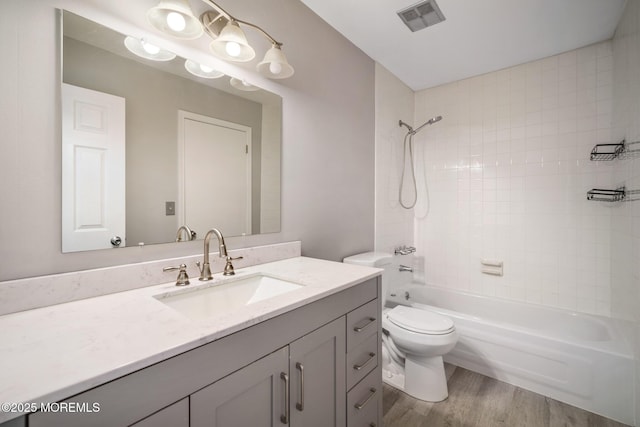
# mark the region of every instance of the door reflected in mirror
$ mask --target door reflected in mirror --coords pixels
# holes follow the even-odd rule
[[[63,252],[110,248],[119,240],[119,247],[175,242],[179,226],[185,225],[195,232],[199,240],[210,227],[219,227],[226,236],[280,232],[280,181],[282,106],[282,97],[263,90],[244,92],[231,87],[227,76],[215,79],[199,78],[187,72],[183,57],[163,62],[145,60],[130,53],[124,46],[124,35],[64,10],[62,14],[63,36],[62,57],[63,71],[63,149]],[[111,115],[112,107],[101,107],[99,102],[72,100],[67,94],[72,90],[123,100],[124,133],[104,146],[97,143],[100,125],[112,130],[121,119]],[[113,162],[114,156],[123,150],[124,168]]]

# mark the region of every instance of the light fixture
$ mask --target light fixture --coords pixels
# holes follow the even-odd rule
[[[129,51],[138,56],[147,59],[157,61],[169,61],[175,58],[176,54],[161,48],[153,44],[148,42],[143,38],[139,39],[129,36],[124,38],[124,44]]]
[[[276,79],[287,78],[293,75],[294,71],[292,66],[288,62],[283,52],[278,44],[274,44],[266,53],[264,59],[257,66],[260,73],[268,77]]]
[[[245,80],[232,77],[230,81],[231,86],[239,90],[244,91],[255,91],[259,90],[259,87],[252,85]]]
[[[192,13],[187,0],[160,0],[157,6],[150,9],[147,13],[148,20],[157,29],[165,33],[179,38],[188,39],[198,37],[204,30],[213,40],[210,45],[211,51],[217,56],[228,61],[243,62],[251,61],[255,56],[255,52],[248,42],[241,25],[253,28],[268,40],[272,46],[266,53],[263,60],[257,65],[258,71],[265,76],[274,79],[288,78],[294,74],[294,69],[288,62],[282,50],[282,44],[257,25],[235,18],[211,0],[200,0],[212,9],[201,14],[199,23]],[[198,24],[199,31],[192,28],[194,21]]]
[[[187,0],[161,0],[156,6],[151,8],[147,13],[147,20],[157,29],[178,38],[187,39],[195,39],[199,37],[203,34],[203,30],[202,26],[198,20],[193,14]]]
[[[196,76],[209,79],[221,78],[225,74],[206,65],[198,63],[189,59],[185,60],[185,67],[187,71]]]
[[[249,45],[243,30],[241,29],[236,21],[230,20],[222,30],[217,38],[211,42],[210,47],[212,52],[223,59],[240,62],[246,62],[252,60],[255,56],[255,50]]]

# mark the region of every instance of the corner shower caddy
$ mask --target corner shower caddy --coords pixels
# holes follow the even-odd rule
[[[635,153],[640,152],[640,149],[629,149],[628,146],[638,144],[640,144],[640,141],[627,143],[625,139],[619,143],[605,144],[599,144],[595,145],[591,152],[590,157],[590,161],[610,161],[620,157],[629,153]],[[614,190],[606,189],[593,189],[587,192],[587,199],[595,201],[613,202],[630,201],[640,200],[640,198],[628,198],[629,195],[633,195],[640,194],[640,190],[627,190],[624,186]]]

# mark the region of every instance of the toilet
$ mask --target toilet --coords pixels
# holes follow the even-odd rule
[[[431,402],[442,401],[448,397],[448,391],[442,356],[452,350],[457,341],[457,333],[452,319],[428,310],[399,305],[393,308],[385,307],[386,296],[399,284],[399,264],[391,254],[379,252],[368,252],[344,258],[344,263],[361,265],[385,269],[382,275],[382,324],[383,336],[382,361],[383,381],[388,384],[418,399]]]

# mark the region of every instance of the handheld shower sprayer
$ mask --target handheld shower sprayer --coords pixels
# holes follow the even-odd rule
[[[409,125],[401,120],[399,120],[399,126],[402,127],[402,126],[407,127],[408,131],[404,138],[403,159],[403,167],[399,190],[399,202],[402,207],[406,209],[411,209],[417,204],[417,187],[414,167],[413,148],[413,144],[412,137],[418,132],[426,126],[436,123],[442,119],[442,116],[435,116],[430,119],[419,127],[414,129]],[[407,149],[408,144],[413,188],[413,201],[406,206],[402,199],[402,195],[404,183],[404,178],[406,165]]]

